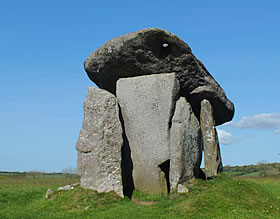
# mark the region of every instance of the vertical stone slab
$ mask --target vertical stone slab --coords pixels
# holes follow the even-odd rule
[[[198,176],[202,157],[202,143],[200,126],[198,120],[194,114],[190,105],[186,100],[186,98],[182,97],[176,102],[175,112],[172,121],[170,141],[170,182],[171,190],[176,191],[179,184],[182,184],[188,180]]]
[[[81,177],[81,187],[91,189],[101,192],[107,192],[114,191],[121,196],[123,196],[123,190],[121,180],[121,148],[123,144],[121,124],[119,120],[119,111],[117,99],[113,94],[101,89],[93,87],[89,87],[87,96],[84,105],[84,118],[82,128],[76,144],[76,148],[78,152],[78,173]]]
[[[221,171],[222,165],[220,151],[220,149],[218,139],[217,132],[215,128],[215,122],[213,116],[213,110],[211,104],[208,100],[204,99],[201,103],[200,124],[202,132],[203,140],[204,152],[204,156],[205,172],[206,178],[216,177],[220,169]]]
[[[161,178],[160,165],[169,160],[169,146],[170,130],[169,130],[171,118],[173,114],[175,104],[179,90],[179,83],[176,78],[175,73],[169,73],[167,74],[158,74],[128,78],[119,79],[117,83],[117,88],[116,92],[124,122],[125,129],[131,150],[131,156],[133,164],[133,177],[135,188],[141,191],[151,193],[161,193],[167,190],[163,184]]]
[[[218,173],[223,171],[222,157],[221,154],[219,142],[218,138],[218,134],[216,128],[215,129],[215,136],[217,144],[217,159],[218,167],[217,169]]]

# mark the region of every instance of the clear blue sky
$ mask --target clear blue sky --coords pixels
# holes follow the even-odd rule
[[[280,1],[237,0],[233,1],[188,1],[184,0],[162,1],[109,1],[33,0],[1,1],[0,14],[0,118],[0,170],[15,171],[61,171],[62,169],[76,166],[76,156],[75,145],[82,124],[83,116],[82,106],[89,86],[93,86],[83,69],[83,62],[93,51],[112,38],[134,31],[149,27],[163,28],[177,35],[190,45],[196,57],[200,59],[218,82],[235,105],[236,111],[233,122],[219,127],[221,147],[224,165],[232,165],[253,164],[261,161],[272,162],[280,162],[280,105],[279,96],[280,68],[280,27]]]

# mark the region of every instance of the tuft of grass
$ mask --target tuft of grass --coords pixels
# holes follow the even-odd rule
[[[280,217],[280,212],[276,209],[280,207],[280,203],[273,191],[264,186],[245,180],[235,179],[230,178],[223,173],[221,176],[211,181],[203,182],[202,180],[198,185],[191,189],[191,197],[182,201],[181,203],[176,206],[176,209],[182,209],[186,217],[195,218],[215,218],[219,217],[230,218],[260,218],[269,217],[274,218]],[[269,207],[274,205],[274,208]]]

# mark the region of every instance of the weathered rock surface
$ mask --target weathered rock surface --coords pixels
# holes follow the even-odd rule
[[[191,50],[187,44],[175,35],[170,33],[166,30],[154,28],[150,28],[127,34],[110,40],[90,55],[86,60],[84,64],[85,69],[90,79],[100,87],[109,91],[115,94],[116,88],[116,83],[119,78],[161,73],[164,72],[175,72],[176,76],[180,83],[180,95],[186,97],[191,105],[198,119],[200,115],[200,102],[204,99],[209,99],[214,109],[214,117],[217,126],[231,120],[234,114],[234,107],[232,103],[226,96],[223,90],[199,60],[193,55]]]
[[[87,96],[84,105],[84,120],[76,146],[78,153],[78,173],[81,177],[81,186],[87,188],[95,190],[99,192],[105,192],[114,191],[122,197],[123,192],[121,180],[121,148],[123,144],[122,129],[119,119],[119,111],[117,99],[113,94],[101,89],[93,87],[89,87]]]
[[[123,118],[127,138],[130,146],[133,165],[133,176],[135,188],[145,192],[154,193],[161,193],[167,190],[161,176],[161,171],[167,172],[169,164],[169,139],[170,135],[169,130],[171,118],[172,117],[179,90],[179,84],[174,73],[168,74],[160,74],[120,79],[118,80],[116,93],[118,98]]]
[[[65,191],[74,189],[74,186],[70,185],[66,185],[62,187],[60,187],[56,190],[58,191]]]
[[[177,191],[179,194],[182,193],[188,193],[189,191],[189,189],[181,184],[178,184]]]
[[[54,197],[54,192],[50,189],[48,189],[45,195],[46,200],[47,199],[50,199]]]
[[[172,119],[171,133],[170,142],[170,182],[171,190],[177,190],[178,184],[182,184],[188,180],[198,176],[202,157],[202,139],[200,126],[198,120],[194,114],[190,105],[183,96],[176,103],[175,113]]]
[[[223,169],[222,168],[222,164],[219,144],[217,132],[215,126],[215,122],[213,116],[213,110],[211,104],[208,100],[204,99],[201,103],[201,108],[200,123],[203,139],[204,156],[205,172],[206,178],[211,178],[217,176],[218,172]]]

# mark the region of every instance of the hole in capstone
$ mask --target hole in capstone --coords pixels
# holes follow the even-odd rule
[[[159,49],[158,53],[158,57],[162,59],[162,58],[166,58],[168,55],[172,54],[172,50],[168,43],[162,43]]]

